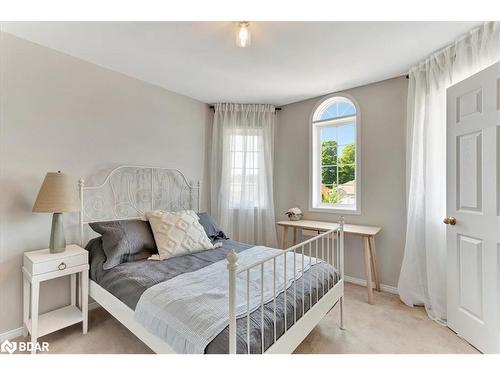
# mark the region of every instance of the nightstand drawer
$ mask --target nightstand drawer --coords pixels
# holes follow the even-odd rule
[[[69,256],[62,258],[36,263],[31,262],[29,259],[25,259],[25,268],[33,275],[37,275],[57,271],[62,271],[69,268],[86,264],[88,264],[88,254],[78,254],[80,255]]]
[[[88,264],[88,260],[86,254],[81,254],[61,259],[44,262],[33,264],[32,271],[32,275],[34,275],[56,271],[61,270],[85,264]]]
[[[50,253],[49,249],[38,250],[24,253],[24,269],[29,272],[33,276],[58,271],[63,271],[69,268],[88,264],[88,252],[77,245],[72,244],[67,246],[65,251],[58,253]]]

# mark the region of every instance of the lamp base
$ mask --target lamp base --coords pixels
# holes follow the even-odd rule
[[[50,241],[49,247],[50,253],[57,253],[64,252],[66,248],[66,242],[64,232],[63,217],[63,213],[54,213],[52,219],[52,223]]]

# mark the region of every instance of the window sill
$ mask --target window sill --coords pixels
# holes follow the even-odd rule
[[[351,215],[361,215],[361,212],[359,208],[357,209],[344,209],[336,207],[337,208],[321,207],[309,207],[309,212],[318,212],[334,214]]]

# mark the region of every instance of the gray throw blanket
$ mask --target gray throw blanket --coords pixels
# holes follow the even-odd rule
[[[150,332],[163,339],[178,353],[204,353],[206,346],[229,325],[228,306],[229,302],[227,260],[222,260],[193,272],[185,273],[151,287],[143,293],[136,307],[134,317],[140,323]],[[276,258],[276,296],[292,285],[294,278],[298,280],[302,277],[302,264],[304,264],[304,273],[313,265],[323,262],[313,257],[304,256],[303,263],[301,254],[296,254],[295,263],[293,252],[284,253],[279,250],[258,246],[239,254],[238,265],[242,267],[276,254],[284,254]],[[261,307],[261,270],[260,266],[252,269],[250,273],[250,283],[249,308],[252,313]],[[247,272],[238,274],[236,284],[236,311],[238,318],[247,314]],[[263,302],[265,304],[273,300],[273,260],[264,263]],[[284,275],[286,253],[286,280]]]

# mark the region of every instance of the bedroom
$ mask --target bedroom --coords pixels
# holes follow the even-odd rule
[[[1,144],[0,267],[0,340],[3,352],[66,354],[222,353],[379,354],[441,354],[500,353],[498,252],[499,224],[498,102],[500,23],[474,21],[362,22],[259,21],[251,16],[210,21],[108,22],[2,22],[0,33]],[[466,130],[460,134],[449,125],[453,119]],[[477,113],[498,124],[486,127]],[[459,146],[450,151],[449,137],[456,137]],[[448,239],[458,235],[459,244],[453,248]],[[462,262],[453,268],[458,246]],[[456,173],[461,185],[450,191]]]

